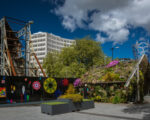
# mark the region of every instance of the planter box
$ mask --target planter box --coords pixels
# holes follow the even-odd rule
[[[81,106],[82,106],[81,110],[94,108],[95,106],[94,105],[94,101],[90,100],[86,100],[88,101],[83,101]]]
[[[58,104],[54,105],[56,104],[51,105],[47,104],[41,104],[41,112],[47,114],[52,115],[61,114],[65,113],[70,112],[69,109],[69,104],[67,103],[60,103],[62,104]]]
[[[57,101],[64,102],[68,102],[69,106],[69,111],[72,112],[77,110],[74,104],[71,99],[68,99],[58,98]]]
[[[73,107],[76,108],[71,110],[73,111],[80,111],[82,108],[82,103],[73,103]]]
[[[47,106],[49,105],[45,104],[41,104],[41,112],[43,113],[47,113]]]
[[[41,104],[41,112],[44,113],[51,115],[61,114],[75,111],[83,110],[87,109],[94,108],[94,101],[88,100],[84,100],[83,102],[79,103],[73,103],[72,100],[68,99],[57,99],[57,100],[47,103],[45,103]]]
[[[47,114],[52,115],[61,114],[70,112],[69,109],[69,105],[67,104],[61,104],[57,105],[48,105],[47,108]]]
[[[49,102],[45,102],[41,104],[41,112],[43,113],[47,113],[47,106],[49,105],[45,104]],[[51,100],[51,102],[57,102],[55,100]]]

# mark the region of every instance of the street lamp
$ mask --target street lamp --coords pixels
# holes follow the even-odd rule
[[[106,61],[107,57],[105,54],[104,59],[104,63],[106,66]]]
[[[120,48],[118,46],[116,47],[113,47],[111,48],[112,52],[112,61],[113,59],[113,52],[115,48],[118,49],[116,48]]]

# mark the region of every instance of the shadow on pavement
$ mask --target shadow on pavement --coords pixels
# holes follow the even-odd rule
[[[128,117],[120,116],[116,115],[118,116],[114,115],[112,115],[100,114],[94,113],[84,112],[76,112],[82,114],[86,114],[91,115],[104,117],[115,118],[116,120],[119,119],[132,120],[143,120],[141,119]]]
[[[141,114],[139,113],[144,113],[143,119],[141,120],[150,120],[150,104],[139,104],[141,105],[137,104],[133,104],[135,105],[132,105],[127,108],[123,110],[123,112],[131,114],[139,114],[137,113]]]

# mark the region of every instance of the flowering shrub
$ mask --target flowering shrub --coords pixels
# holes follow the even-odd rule
[[[69,84],[68,89],[67,89],[65,94],[75,94],[75,89],[73,85],[74,84]]]
[[[79,78],[75,80],[73,84],[74,84],[74,87],[77,87],[82,85],[81,79]]]
[[[112,67],[118,64],[120,62],[117,60],[113,60],[115,61],[111,61],[106,67],[107,68]]]
[[[83,96],[82,96],[79,94],[65,94],[67,95],[63,95],[58,98],[70,99],[74,102],[82,102],[83,100]]]
[[[74,102],[82,102],[83,101],[83,97],[79,94],[75,94],[75,89],[73,85],[71,84],[69,84],[68,89],[66,91],[65,95],[62,95],[58,98],[70,99]]]
[[[117,81],[119,80],[119,74],[116,74],[112,72],[107,72],[102,78],[103,83],[104,82]]]

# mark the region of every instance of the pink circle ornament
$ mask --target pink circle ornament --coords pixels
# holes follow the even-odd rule
[[[1,83],[4,84],[5,84],[5,80],[2,80]]]
[[[34,81],[32,84],[33,89],[35,90],[39,90],[41,87],[41,85],[39,81]]]
[[[25,78],[25,80],[24,78],[25,82],[29,79]]]
[[[119,62],[118,60],[114,60],[110,62],[106,67],[107,68],[109,68],[117,65]]]

